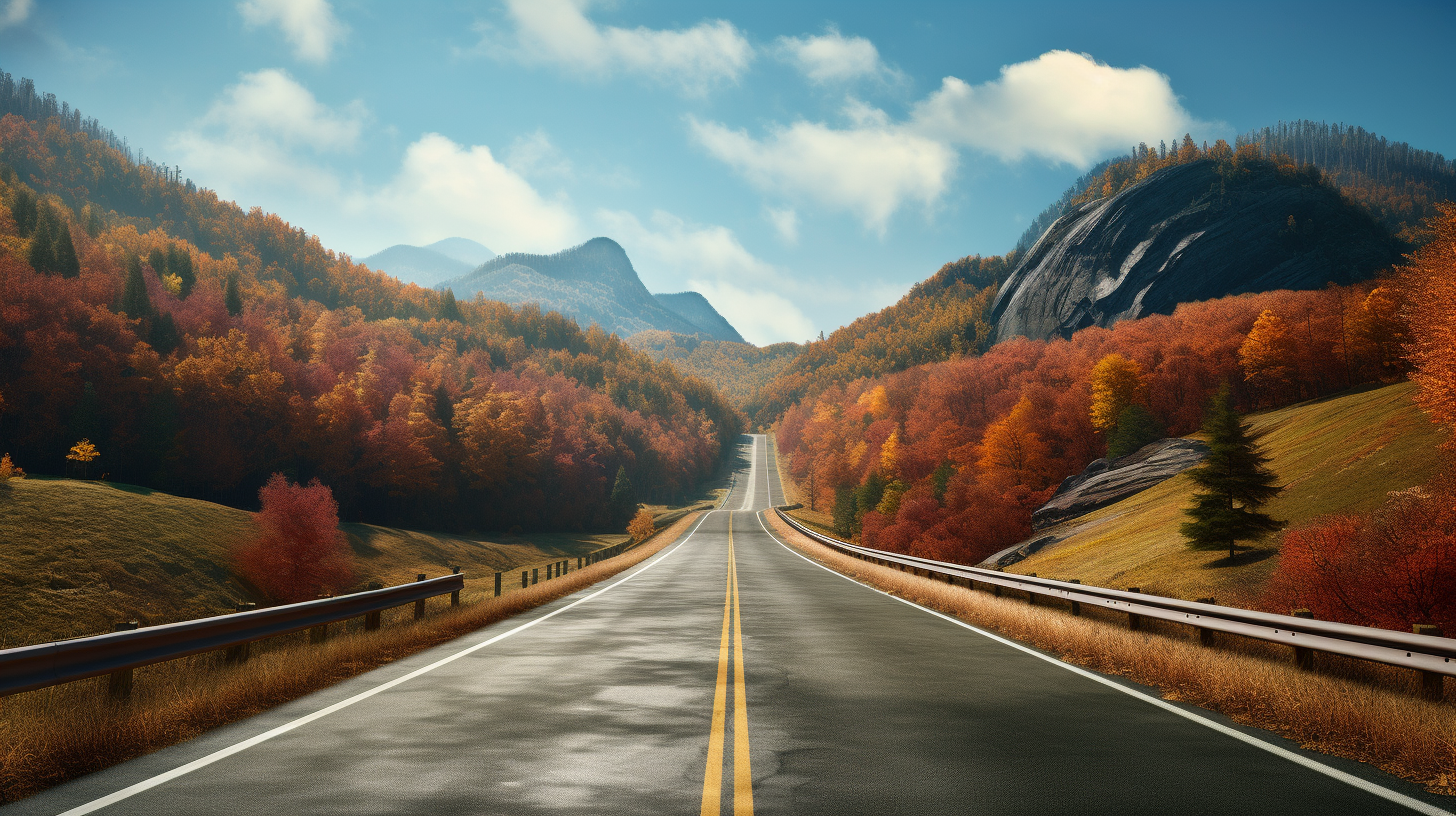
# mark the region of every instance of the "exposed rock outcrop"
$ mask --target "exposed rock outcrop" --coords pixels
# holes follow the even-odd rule
[[[1082,473],[1067,477],[1048,502],[1032,514],[1033,530],[1041,530],[1112,504],[1151,487],[1200,463],[1209,454],[1207,445],[1194,439],[1170,438],[1152,443],[1127,456],[1115,460],[1099,459],[1088,465]]]
[[[1017,336],[1045,339],[1155,313],[1170,314],[1177,305],[1235,294],[1283,289],[1318,289],[1331,281],[1345,283],[1363,279],[1400,258],[1400,246],[1367,213],[1311,174],[1280,172],[1267,162],[1238,169],[1208,159],[1166,168],[1112,196],[1075,207],[1057,220],[1029,251],[1000,290],[991,311],[1000,341]]]

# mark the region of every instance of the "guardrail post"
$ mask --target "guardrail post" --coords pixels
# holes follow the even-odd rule
[[[584,558],[581,556],[577,556],[577,570],[584,568]]]
[[[1295,662],[1298,667],[1303,670],[1314,670],[1314,651],[1308,647],[1293,646]],[[1308,619],[1313,619],[1313,613],[1308,609],[1297,609],[1290,612],[1293,617]]]
[[[230,647],[225,651],[225,662],[234,664],[246,662],[250,655],[250,643],[245,643]],[[236,604],[236,612],[244,612],[253,610],[257,608],[257,604],[250,602],[240,602]]]
[[[425,609],[425,599],[417,599],[414,604],[414,619],[419,620],[424,617]],[[426,580],[426,574],[417,574],[416,582],[422,582]]]
[[[381,624],[381,615],[380,611],[373,611],[365,614],[365,631],[374,631],[379,629]],[[383,584],[379,582],[370,582],[367,586],[367,590],[377,590],[383,588]]]
[[[328,622],[310,628],[310,644],[317,645],[326,642],[327,638]],[[329,594],[320,594],[317,599],[322,600],[331,597]]]
[[[451,592],[451,606],[459,606],[460,602],[460,590],[455,590]],[[452,566],[452,574],[457,575],[461,573],[461,566]]]
[[[529,571],[523,570],[521,574],[521,585],[524,590],[529,584]]]
[[[1080,602],[1073,600],[1071,602],[1070,600],[1071,612],[1074,616],[1080,616],[1081,612],[1081,607]],[[1081,585],[1080,579],[1071,579],[1068,583]]]
[[[1444,677],[1441,673],[1421,670],[1422,694],[1425,699],[1435,702],[1440,702],[1444,697]],[[1425,624],[1413,624],[1412,629],[1413,634],[1440,637],[1444,636],[1442,629],[1439,625]]]
[[[1128,623],[1130,631],[1140,631],[1142,626],[1142,616],[1132,613],[1128,613]],[[1127,587],[1126,591],[1133,593],[1141,593],[1140,587]]]
[[[1028,596],[1028,604],[1033,606],[1036,605],[1036,593],[1032,590],[1027,590]],[[1037,577],[1037,573],[1026,573],[1027,577]]]
[[[108,690],[110,698],[115,701],[124,701],[130,698],[133,681],[133,668],[127,668],[112,672],[109,677]],[[136,630],[141,625],[136,621],[116,622],[114,631],[118,632]]]
[[[494,575],[494,596],[499,597],[502,593],[502,572],[497,571]]]

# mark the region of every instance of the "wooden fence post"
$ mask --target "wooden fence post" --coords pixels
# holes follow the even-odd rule
[[[127,668],[112,672],[109,677],[108,689],[111,700],[118,702],[128,700],[131,694],[133,679],[133,669]],[[117,622],[113,631],[119,632],[139,629],[139,622],[135,621]]]
[[[502,572],[496,571],[494,578],[494,596],[499,597],[502,593]]]

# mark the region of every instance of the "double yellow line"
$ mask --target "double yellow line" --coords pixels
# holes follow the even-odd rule
[[[733,515],[730,511],[728,534],[729,563],[712,723],[701,806],[701,816],[719,816],[721,809],[729,658],[731,644],[734,664],[733,733],[734,758],[733,811],[735,816],[753,816],[753,806],[742,639],[737,576],[732,526]],[[732,636],[730,640],[730,619]]]

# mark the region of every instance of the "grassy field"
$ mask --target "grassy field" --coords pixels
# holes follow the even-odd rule
[[[251,533],[251,513],[204,501],[188,499],[129,485],[61,479],[32,478],[0,483],[0,590],[7,602],[0,606],[0,649],[110,631],[117,621],[137,620],[145,626],[230,612],[236,602],[251,597],[230,573],[230,549]],[[419,572],[436,576],[459,564],[475,586],[493,582],[493,573],[572,558],[624,541],[626,535],[553,533],[494,536],[488,539],[347,523],[341,526],[354,552],[357,582],[379,581],[387,585],[412,581]],[[672,520],[668,508],[652,507],[665,515],[659,526]],[[702,499],[710,500],[722,490],[709,490]]]
[[[1414,384],[1400,383],[1306,403],[1248,417],[1251,427],[1267,433],[1263,443],[1284,490],[1265,509],[1284,523],[1294,526],[1335,511],[1370,511],[1384,502],[1387,493],[1421,483],[1433,476],[1440,463],[1437,449],[1445,437],[1413,403]],[[1272,541],[1229,562],[1226,553],[1190,551],[1177,530],[1195,488],[1189,478],[1181,475],[1115,504],[1066,523],[1081,528],[1067,539],[1025,559],[1006,570],[1117,588],[1140,586],[1144,592],[1188,599],[1213,596],[1220,604],[1254,606],[1279,557]]]

